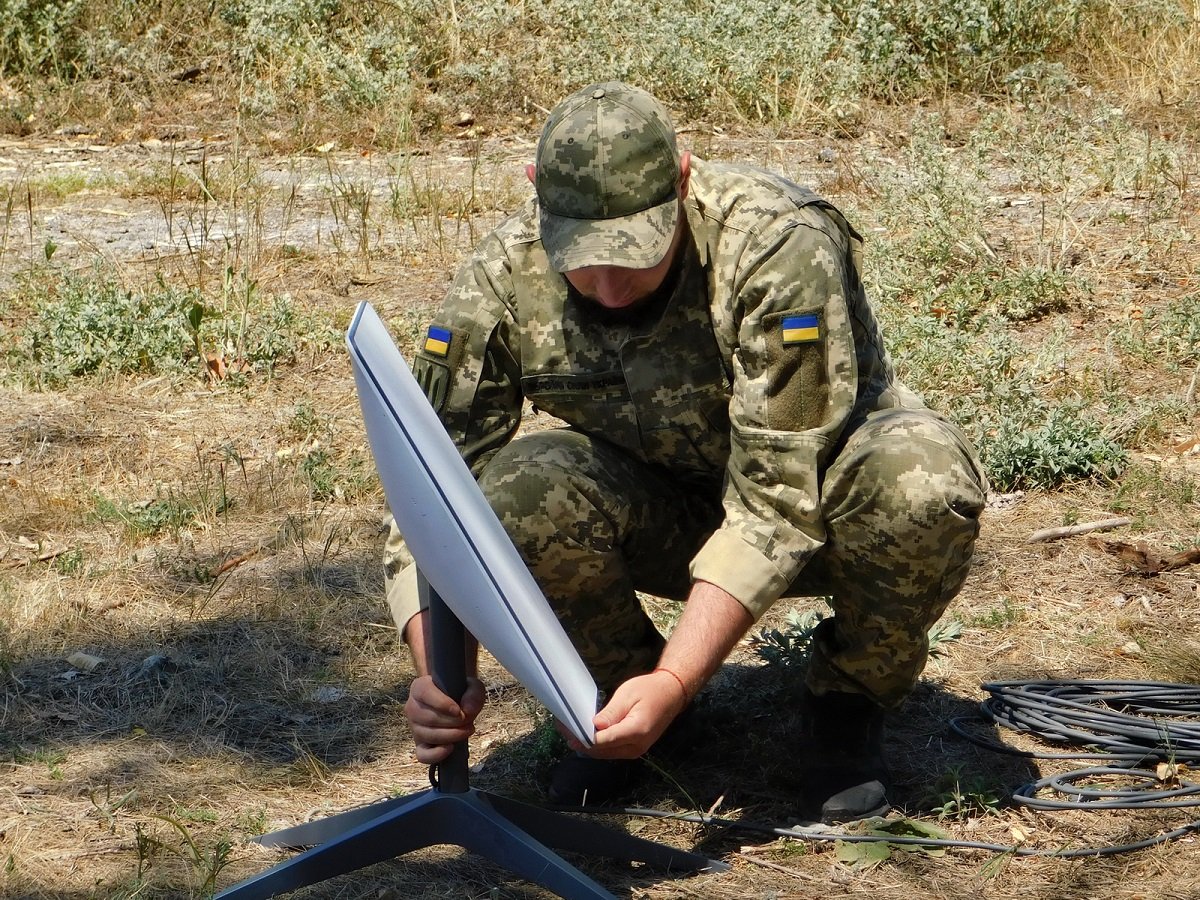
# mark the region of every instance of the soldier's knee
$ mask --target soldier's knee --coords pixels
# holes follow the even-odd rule
[[[515,543],[528,551],[566,541],[593,546],[601,550],[609,549],[613,542],[607,515],[600,507],[599,491],[587,478],[587,442],[576,433],[565,431],[538,432],[512,442],[491,458],[478,479],[480,488]]]
[[[958,428],[925,411],[895,410],[871,424],[871,428],[849,444],[844,459],[839,459],[826,482],[836,513],[887,523],[889,530],[974,527],[985,503],[986,485],[972,450]]]

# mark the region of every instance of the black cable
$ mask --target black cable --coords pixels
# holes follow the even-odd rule
[[[1088,758],[1124,759],[1133,762],[1158,759],[1188,762],[1200,759],[1200,686],[1151,682],[1089,681],[1028,681],[984,683],[983,688],[992,695],[980,706],[985,717],[1016,731],[1035,734],[1046,741],[1096,748]]]
[[[1025,857],[1060,858],[1064,859],[1109,856],[1143,849],[1165,843],[1200,830],[1200,820],[1191,822],[1166,832],[1129,844],[1056,850],[1046,850],[1015,845],[1007,845],[947,838],[937,838],[882,834],[854,834],[779,827],[703,814],[674,813],[662,810],[634,807],[579,807],[557,806],[555,810],[596,814],[632,816],[670,820],[817,842],[875,843],[882,842],[899,845],[976,850]]]
[[[992,740],[981,739],[965,725],[973,720],[959,717],[949,724],[957,734],[987,749],[1034,759],[1069,759],[1106,761],[1117,765],[1091,767],[1034,781],[1013,792],[1014,802],[1042,810],[1093,808],[1098,809],[1162,809],[1200,806],[1200,785],[1183,777],[1180,766],[1200,764],[1200,686],[1169,683],[1083,680],[1079,681],[1020,681],[987,683],[982,686],[991,696],[980,705],[983,719],[1052,743],[1077,745],[1088,749],[1059,753],[1019,751]],[[1158,763],[1167,766],[1162,773],[1144,768]],[[1125,787],[1110,787],[1113,781],[1124,781]]]
[[[954,733],[986,749],[1032,759],[1108,761],[1117,765],[1094,766],[1044,778],[1019,787],[1012,795],[1016,803],[1043,811],[1093,809],[1168,809],[1200,806],[1200,784],[1182,778],[1179,764],[1200,764],[1200,686],[1157,682],[1102,681],[1096,680],[1063,681],[1042,680],[985,683],[982,687],[992,695],[981,703],[980,716],[953,718],[949,724]],[[645,808],[570,807],[573,811],[661,818],[811,841],[886,842],[899,845],[972,849],[1021,857],[1072,858],[1109,856],[1149,848],[1200,831],[1200,819],[1139,841],[1120,845],[1053,850],[960,840],[873,834],[861,835],[778,827],[700,814],[680,814]],[[1022,751],[994,740],[983,739],[965,727],[970,723],[994,723],[1053,743],[1090,748],[1058,753]],[[1169,767],[1163,772],[1138,767],[1161,762]]]

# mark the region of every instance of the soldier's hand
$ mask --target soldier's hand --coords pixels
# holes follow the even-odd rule
[[[415,679],[411,685],[404,711],[409,721],[416,748],[417,759],[423,764],[433,764],[444,760],[451,752],[454,744],[467,740],[475,731],[474,722],[483,707],[486,696],[484,685],[477,677],[467,678],[467,689],[460,703],[445,694],[435,685],[431,676],[426,675]]]
[[[652,673],[635,677],[623,683],[614,693],[610,701],[594,718],[596,733],[594,747],[585,750],[590,756],[607,759],[634,759],[647,752],[686,705],[686,700],[675,677],[664,671],[657,671]]]

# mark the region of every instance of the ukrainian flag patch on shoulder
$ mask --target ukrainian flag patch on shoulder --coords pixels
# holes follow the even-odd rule
[[[786,316],[782,319],[781,326],[783,342],[786,345],[820,340],[819,316],[814,314]]]
[[[441,357],[447,356],[452,338],[451,332],[447,329],[435,326],[431,326],[428,330],[424,346],[424,351]]]

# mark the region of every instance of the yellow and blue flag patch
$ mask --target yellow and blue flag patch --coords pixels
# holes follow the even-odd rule
[[[428,330],[424,346],[424,351],[438,356],[445,357],[448,353],[452,336],[449,330],[435,326],[431,326]]]
[[[819,340],[820,336],[819,317],[814,314],[787,316],[782,319],[781,326],[783,341],[785,345]]]

